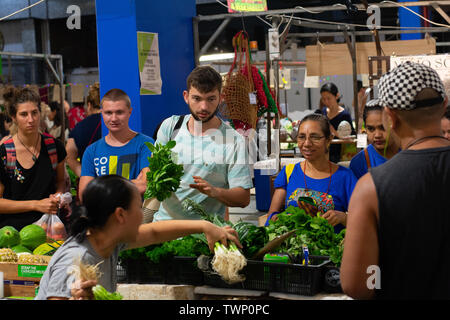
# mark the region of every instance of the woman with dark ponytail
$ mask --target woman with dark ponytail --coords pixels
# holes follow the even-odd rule
[[[68,269],[79,256],[84,264],[95,265],[102,262],[99,266],[102,275],[98,282],[110,292],[116,291],[117,280],[116,267],[120,251],[168,241],[194,233],[205,233],[210,248],[213,253],[215,242],[219,241],[226,245],[229,239],[234,242],[241,248],[236,231],[229,227],[221,228],[205,220],[171,220],[142,224],[143,217],[141,196],[135,185],[123,177],[116,175],[105,175],[92,180],[87,186],[82,195],[83,204],[73,212],[74,219],[71,224],[70,235],[66,241],[54,254],[40,282],[40,287],[36,299],[81,299],[92,298],[91,288],[95,285],[96,281],[88,281],[75,284],[75,279],[67,273]]]

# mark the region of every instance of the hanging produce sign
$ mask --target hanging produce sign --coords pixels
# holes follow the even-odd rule
[[[228,12],[246,11],[251,12],[267,11],[267,0],[227,0],[228,6]]]
[[[158,40],[158,33],[142,32],[137,32],[138,52],[139,69],[141,86],[140,91],[140,95],[160,95],[161,91],[162,83],[160,71],[160,64]]]
[[[391,56],[390,63],[391,70],[396,67],[400,64],[405,62],[410,61],[423,64],[434,69],[439,75],[444,84],[447,96],[450,96],[450,55],[446,54],[440,55],[422,55],[400,56]]]

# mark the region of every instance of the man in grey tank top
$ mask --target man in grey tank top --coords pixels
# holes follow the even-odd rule
[[[447,201],[450,188],[450,142],[441,136],[440,121],[448,101],[443,84],[438,74],[433,69],[421,64],[406,62],[383,75],[378,84],[379,98],[383,103],[384,109],[383,116],[385,128],[394,132],[400,140],[402,151],[382,165],[372,169],[358,181],[351,198],[348,212],[347,229],[341,271],[341,284],[345,293],[356,299],[450,299],[450,211]]]

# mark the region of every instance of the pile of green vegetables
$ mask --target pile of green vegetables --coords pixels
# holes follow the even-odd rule
[[[329,224],[327,220],[319,215],[313,217],[305,213],[305,210],[292,206],[288,206],[285,211],[277,215],[278,219],[275,221],[270,221],[267,230],[269,241],[286,232],[293,230],[297,230],[295,235],[287,239],[277,250],[277,252],[290,254],[294,256],[302,254],[303,249],[303,245],[307,245],[310,255],[330,256],[330,260],[338,267],[341,262],[343,250],[343,241],[345,234],[345,228],[338,234],[334,233],[334,228]]]
[[[308,247],[310,255],[329,256],[331,261],[339,267],[342,258],[345,229],[338,234],[334,233],[334,228],[323,218],[318,215],[313,217],[305,213],[303,209],[291,206],[278,215],[278,219],[270,222],[268,227],[259,227],[249,222],[239,221],[235,223],[224,220],[220,215],[207,213],[202,206],[191,200],[183,200],[183,210],[199,216],[203,219],[211,222],[221,227],[228,225],[237,231],[241,243],[244,247],[240,250],[246,259],[250,259],[271,240],[291,230],[296,230],[296,234],[283,242],[273,253],[287,253],[293,256],[301,256],[303,251],[303,244]],[[119,254],[122,262],[128,259],[147,259],[155,264],[175,256],[188,256],[193,257],[212,256],[206,238],[204,234],[193,234],[182,238],[155,245],[123,251]],[[217,242],[214,253],[231,253],[236,254],[238,249],[230,243],[228,248]]]
[[[147,187],[144,195],[144,199],[157,198],[160,202],[170,197],[171,193],[175,191],[179,188],[182,176],[184,172],[182,165],[176,164],[173,160],[173,155],[171,149],[175,148],[176,142],[174,141],[170,141],[164,145],[157,143],[153,144],[145,141],[145,143],[152,153],[152,157],[148,158],[150,171],[147,174]]]
[[[208,245],[201,240],[197,239],[193,235],[189,235],[182,238],[148,246],[121,251],[119,257],[122,262],[129,260],[136,260],[147,259],[154,263],[158,263],[162,261],[166,261],[175,256],[196,257],[202,255],[208,255],[210,252]]]
[[[205,234],[194,234],[177,239],[165,242],[160,244],[156,244],[145,247],[137,248],[121,251],[119,259],[123,262],[129,259],[135,260],[146,259],[154,263],[169,259],[175,256],[182,256],[197,257],[201,255],[211,255]],[[268,236],[265,228],[256,226],[247,222],[240,221],[235,224],[225,220],[220,216],[216,214],[210,214],[206,213],[202,206],[189,199],[183,202],[184,209],[189,212],[199,214],[204,219],[222,227],[228,225],[235,229],[239,236],[240,241],[243,246],[242,253],[247,258],[252,257],[259,249],[263,247],[268,240]]]

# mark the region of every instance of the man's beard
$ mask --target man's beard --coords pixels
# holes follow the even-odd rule
[[[213,119],[216,115],[218,112],[219,106],[217,106],[215,110],[207,119],[203,120],[202,120],[196,115],[194,113],[189,104],[189,109],[192,116],[196,121],[201,121],[202,123],[206,123]]]

